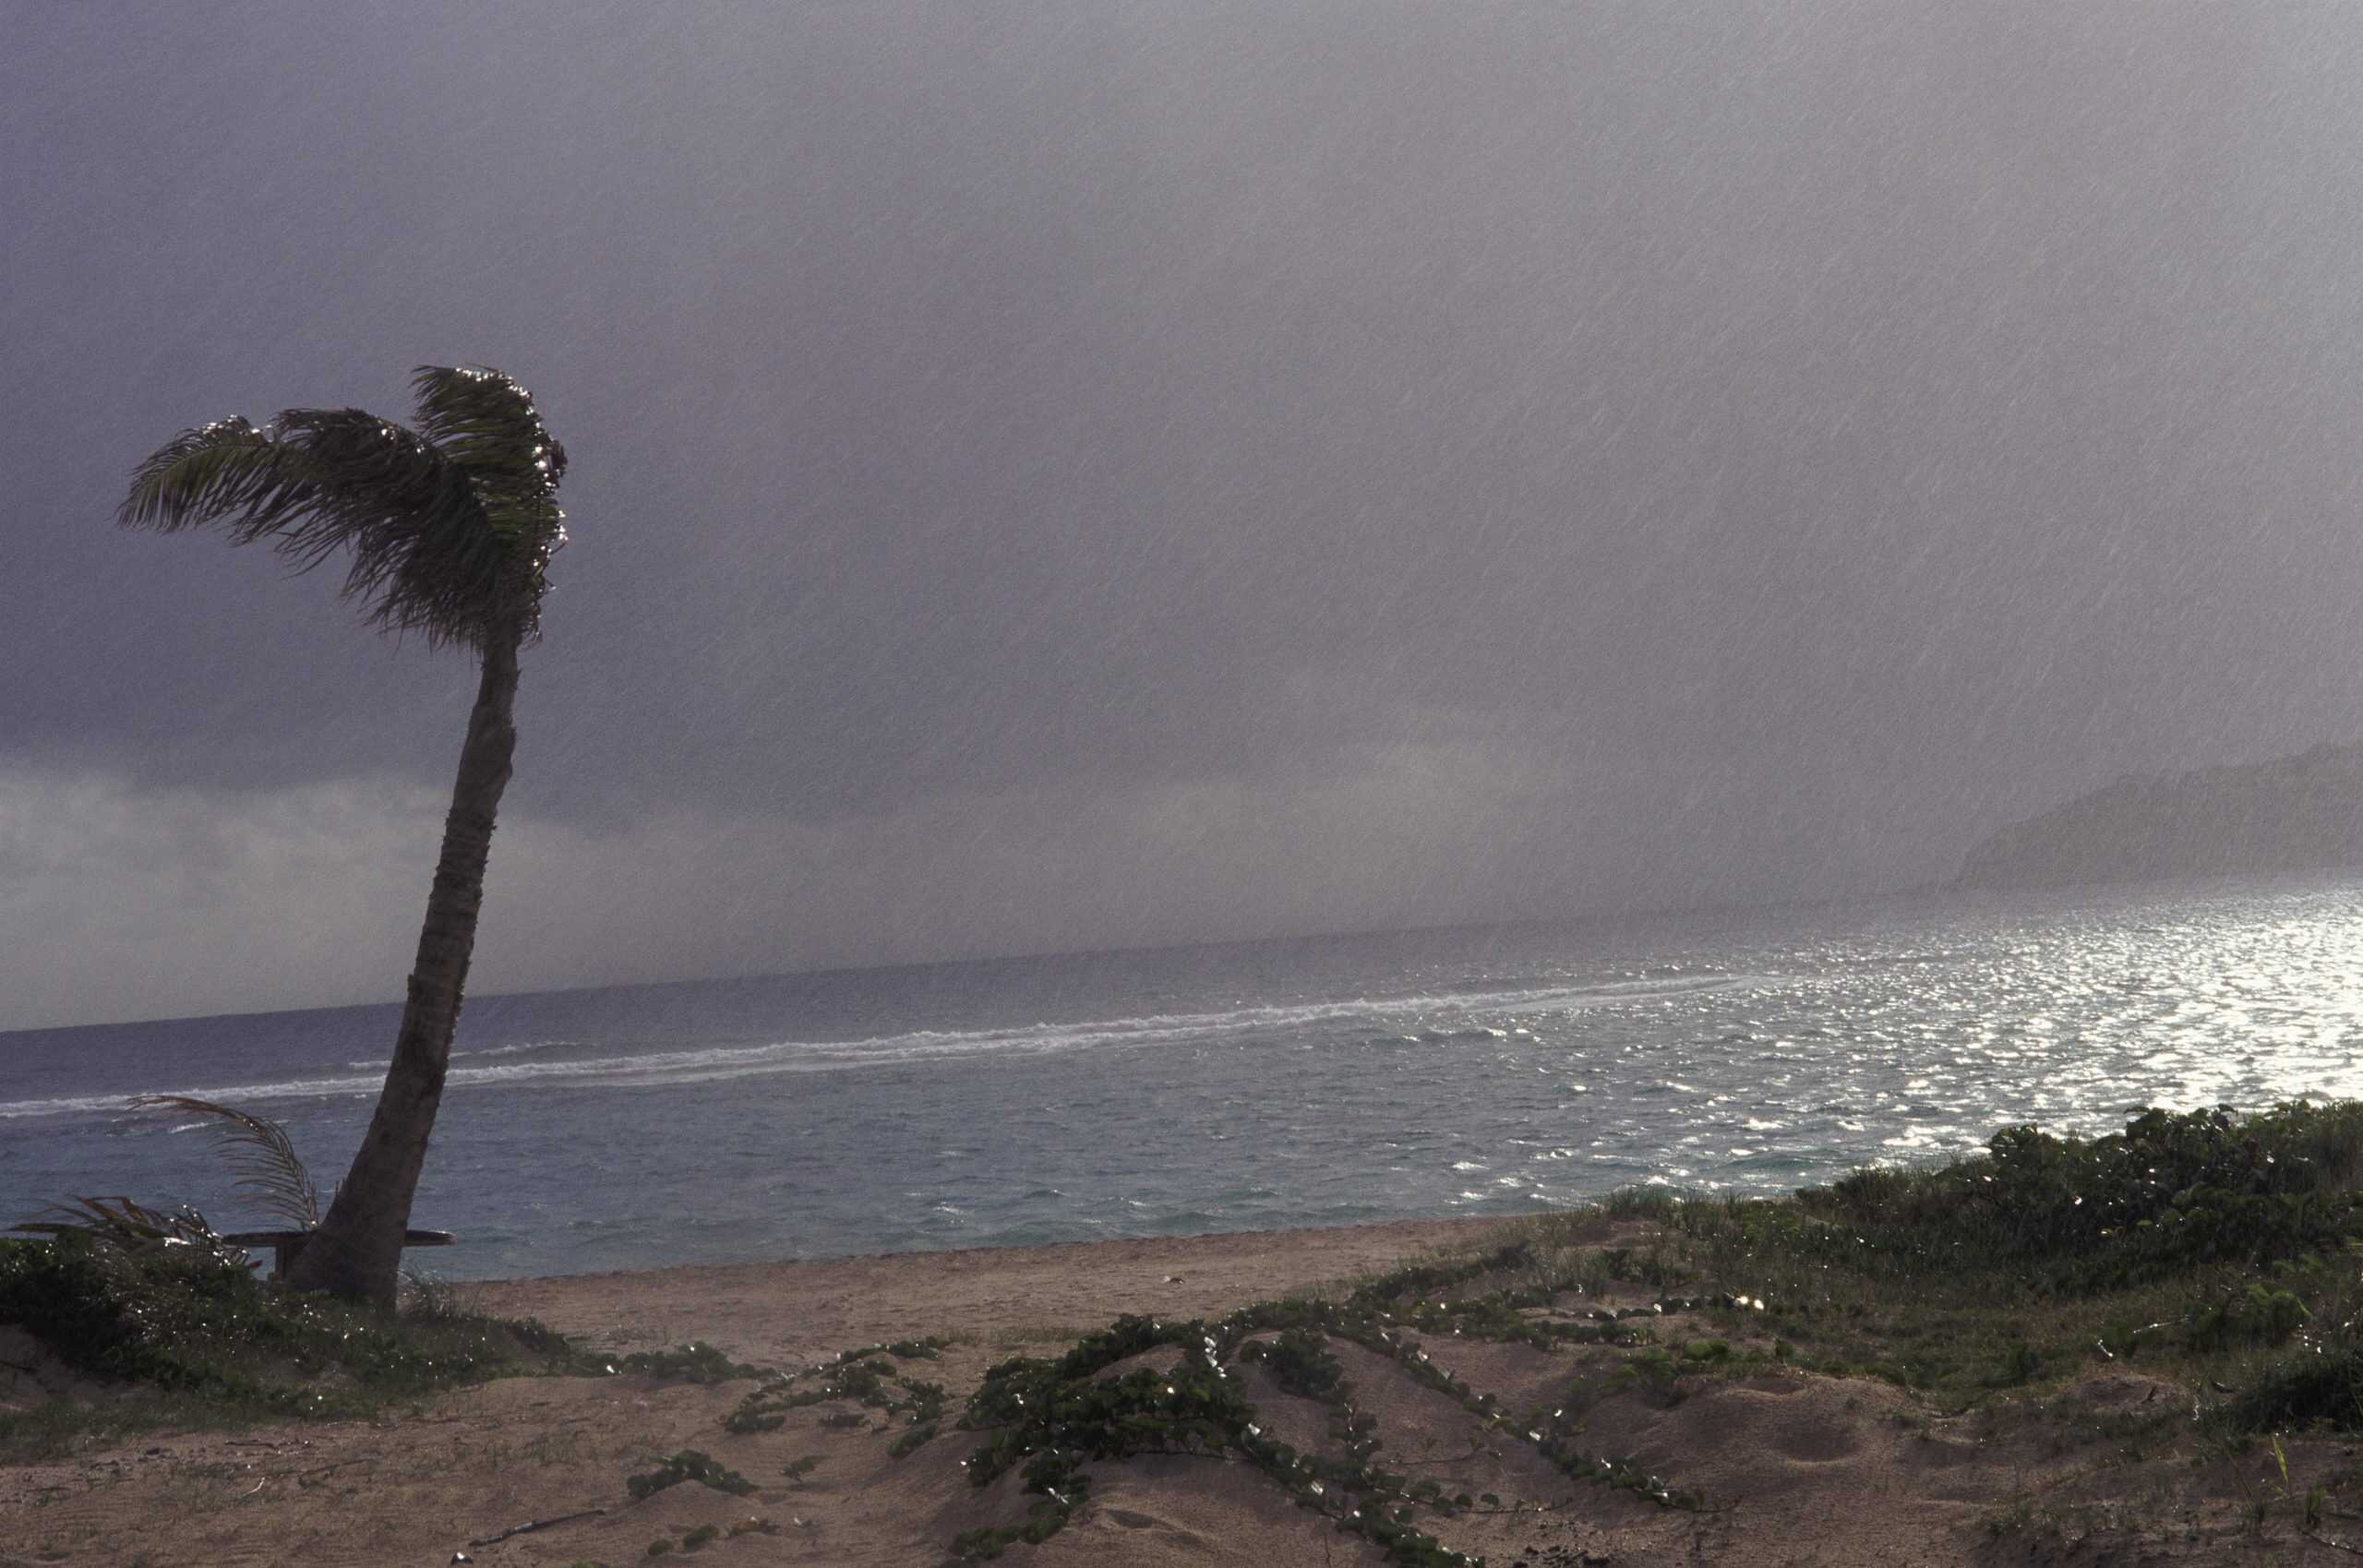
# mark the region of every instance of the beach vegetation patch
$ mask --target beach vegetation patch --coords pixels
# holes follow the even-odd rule
[[[692,1482],[733,1495],[745,1495],[755,1490],[755,1483],[699,1450],[682,1450],[662,1460],[652,1471],[627,1478],[627,1489],[634,1501],[641,1501],[678,1485]]]
[[[1921,1169],[1868,1168],[1800,1195],[1795,1205],[1761,1205],[1768,1218],[1783,1209],[1785,1223],[1865,1263],[1913,1274],[1973,1264],[2013,1269],[2049,1289],[2081,1294],[2140,1284],[2208,1263],[2258,1267],[2342,1246],[2363,1234],[2363,1103],[2288,1104],[2246,1117],[2225,1107],[2182,1113],[2146,1109],[2113,1133],[2090,1138],[2019,1125],[1995,1132],[1982,1155]]]
[[[270,1287],[192,1210],[161,1214],[118,1199],[90,1205],[109,1216],[86,1225],[63,1222],[41,1238],[0,1238],[0,1323],[27,1331],[67,1368],[105,1382],[129,1384],[131,1396],[78,1406],[70,1422],[43,1410],[0,1416],[0,1445],[16,1437],[53,1445],[79,1425],[90,1431],[132,1430],[148,1416],[215,1424],[288,1416],[338,1417],[369,1413],[389,1401],[507,1374],[557,1371],[571,1366],[573,1352],[561,1336],[537,1323],[450,1312],[391,1315]]]
[[[2143,1110],[2104,1135],[2053,1134],[2026,1125],[1998,1130],[1978,1154],[1925,1167],[1868,1167],[1786,1201],[1651,1191],[1617,1196],[1606,1210],[1653,1227],[1649,1239],[1601,1249],[1593,1272],[1675,1292],[1653,1304],[1666,1312],[1697,1308],[1730,1352],[1701,1359],[1692,1341],[1627,1365],[1670,1399],[1684,1382],[1737,1373],[1769,1364],[1827,1375],[1877,1377],[1927,1397],[1937,1411],[1968,1409],[2004,1390],[2040,1391],[2115,1363],[2139,1362],[2150,1375],[2183,1378],[2215,1425],[2244,1432],[2317,1424],[2363,1430],[2363,1405],[2353,1372],[2363,1366],[2363,1104],[2288,1102],[2260,1112]],[[1583,1220],[1553,1215],[1525,1223],[1547,1250]]]
[[[1444,1518],[1474,1506],[1468,1496],[1380,1464],[1380,1421],[1361,1406],[1333,1345],[1347,1342],[1385,1359],[1398,1374],[1457,1403],[1491,1441],[1527,1442],[1567,1478],[1620,1488],[1663,1507],[1701,1511],[1708,1500],[1627,1462],[1587,1451],[1565,1407],[1525,1424],[1509,1422],[1496,1395],[1478,1391],[1438,1362],[1426,1346],[1436,1335],[1538,1346],[1632,1344],[1636,1334],[1612,1312],[1560,1323],[1524,1316],[1569,1285],[1566,1278],[1539,1266],[1536,1248],[1523,1240],[1471,1258],[1421,1263],[1353,1286],[1339,1299],[1292,1298],[1253,1304],[1212,1323],[1123,1316],[1052,1359],[1015,1357],[990,1369],[958,1423],[985,1435],[966,1462],[972,1485],[984,1488],[1014,1470],[1033,1501],[1023,1522],[966,1531],[954,1542],[956,1554],[976,1561],[1052,1536],[1090,1493],[1090,1465],[1147,1454],[1234,1458],[1254,1466],[1301,1507],[1323,1514],[1340,1532],[1363,1536],[1403,1568],[1449,1568],[1473,1561],[1417,1526],[1421,1517]],[[1244,1364],[1259,1365],[1282,1391],[1326,1406],[1333,1452],[1308,1454],[1267,1432],[1236,1372]],[[1170,1363],[1117,1367],[1170,1349]]]
[[[876,1410],[889,1426],[900,1423],[906,1430],[897,1442],[899,1458],[932,1438],[949,1398],[943,1385],[903,1372],[889,1357],[932,1359],[946,1341],[900,1341],[902,1347],[869,1346],[844,1352],[832,1359],[790,1371],[760,1374],[762,1380],[724,1420],[725,1429],[738,1435],[779,1430],[791,1412],[828,1403],[847,1403],[858,1407],[822,1416],[822,1425],[849,1428],[868,1424],[864,1410]]]
[[[678,1347],[617,1356],[585,1355],[584,1370],[614,1374],[636,1374],[696,1384],[711,1384],[762,1376],[762,1368],[735,1361],[715,1347],[702,1342],[693,1342]]]

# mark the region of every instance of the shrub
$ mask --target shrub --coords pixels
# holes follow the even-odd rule
[[[2086,1292],[2156,1279],[2185,1266],[2216,1263],[2256,1265],[2336,1248],[2363,1230],[2363,1201],[2348,1181],[2363,1154],[2363,1104],[2315,1107],[2295,1102],[2243,1119],[2222,1108],[2179,1114],[2151,1108],[2129,1121],[2122,1131],[2093,1138],[2049,1135],[2030,1125],[2004,1129],[1992,1136],[1985,1155],[1931,1169],[1870,1168],[1799,1194],[1801,1209],[1831,1228],[1824,1242],[1860,1260],[1910,1272],[1981,1264],[2017,1265],[2052,1287]]]
[[[24,1327],[70,1367],[100,1378],[138,1382],[271,1413],[346,1413],[384,1396],[412,1394],[562,1361],[571,1353],[562,1338],[538,1323],[443,1315],[411,1321],[274,1288],[260,1279],[194,1215],[185,1213],[157,1235],[61,1224],[44,1239],[0,1239],[0,1323]]]

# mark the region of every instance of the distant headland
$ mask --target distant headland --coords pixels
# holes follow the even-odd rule
[[[1969,851],[1955,886],[1997,888],[2153,880],[2363,867],[2363,744],[2325,744],[2300,754],[2253,764],[2209,768],[2170,776],[2126,777],[2047,812],[2001,829]]]

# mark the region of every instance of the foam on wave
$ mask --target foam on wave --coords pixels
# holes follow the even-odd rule
[[[1398,997],[961,1031],[923,1030],[848,1041],[783,1041],[747,1047],[714,1047],[573,1059],[472,1065],[470,1059],[509,1056],[572,1042],[543,1041],[456,1053],[446,1083],[452,1088],[548,1084],[555,1087],[628,1088],[999,1055],[1038,1055],[1099,1047],[1124,1047],[1217,1040],[1231,1035],[1289,1035],[1410,1016],[1506,1011],[1526,1014],[1673,999],[1769,983],[1768,976],[1731,976],[1503,987],[1479,992],[1425,993]],[[383,1071],[373,1064],[354,1063],[360,1070],[338,1075],[172,1092],[243,1105],[279,1100],[374,1096],[382,1085]],[[127,1095],[106,1095],[0,1103],[0,1119],[119,1112]],[[1525,1034],[1471,1025],[1429,1035],[1431,1040],[1502,1040]]]

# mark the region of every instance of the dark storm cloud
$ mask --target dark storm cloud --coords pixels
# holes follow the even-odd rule
[[[206,842],[249,918],[359,893],[305,892],[306,855],[442,784],[469,688],[458,662],[371,641],[329,592],[205,541],[120,537],[105,525],[127,465],[173,429],[221,413],[346,401],[398,413],[402,371],[421,359],[480,359],[524,377],[576,455],[567,497],[578,529],[523,694],[524,746],[486,952],[495,983],[1553,912],[1612,903],[1824,894],[1939,876],[1980,830],[2119,772],[2253,756],[2359,732],[2357,503],[2363,17],[2344,6],[1004,6],[40,8],[18,13],[0,80],[1,324],[18,366],[0,437],[9,578],[0,589],[0,749],[15,844],[52,846],[4,912],[103,905]],[[375,967],[221,989],[220,1006],[390,985]],[[136,1006],[169,1011],[186,968],[168,935],[116,936],[156,976]],[[54,985],[44,1013],[104,1013],[104,995]],[[160,891],[157,932],[217,904]]]

